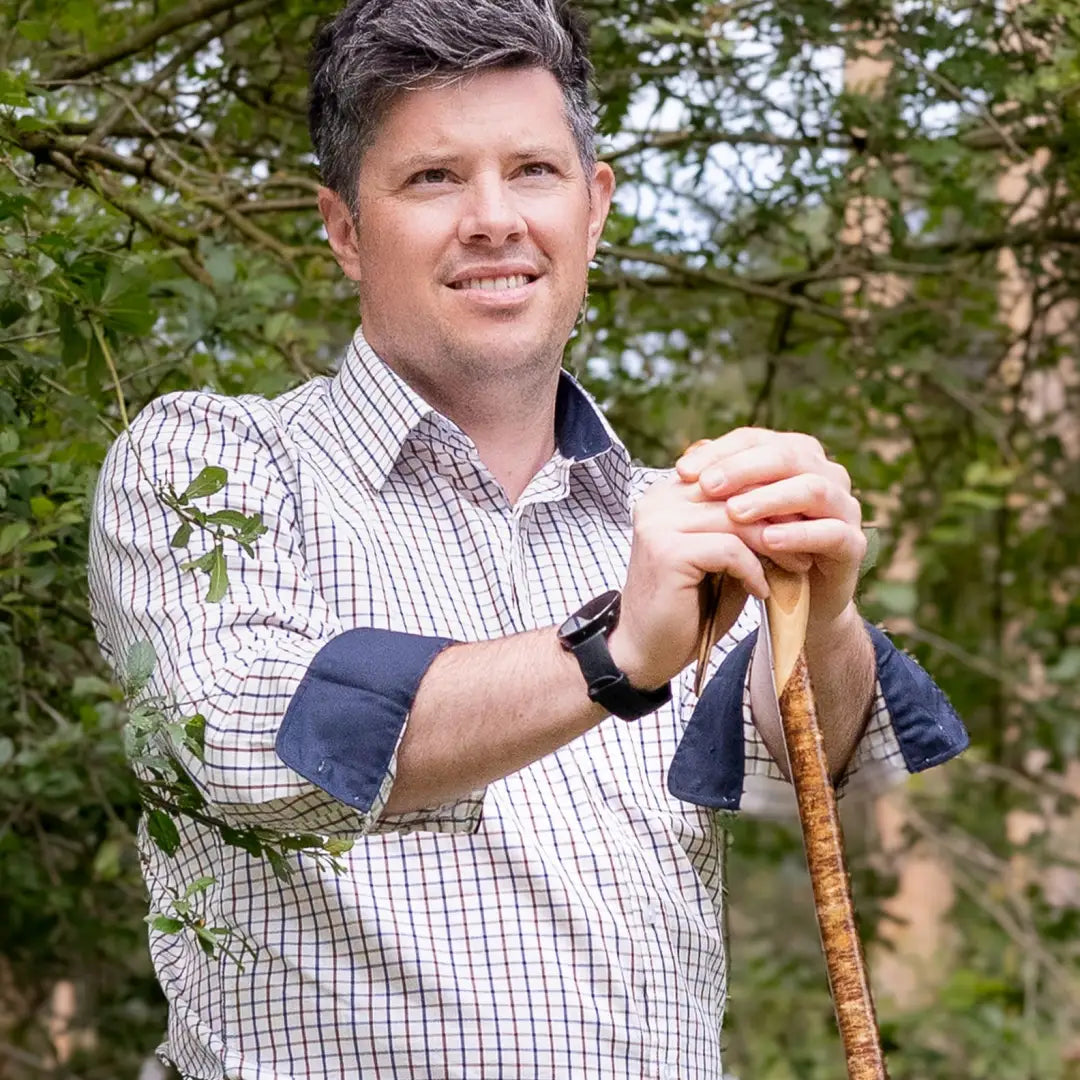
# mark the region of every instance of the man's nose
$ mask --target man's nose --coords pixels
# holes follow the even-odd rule
[[[510,241],[522,239],[527,231],[527,225],[508,183],[500,177],[484,177],[477,179],[469,186],[459,224],[459,240],[465,244],[485,242],[497,247]]]

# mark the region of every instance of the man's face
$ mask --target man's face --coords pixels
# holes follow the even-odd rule
[[[565,114],[562,92],[551,73],[533,68],[484,71],[447,85],[402,92],[390,109],[361,163],[355,226],[338,198],[323,190],[320,200],[332,246],[346,274],[357,282],[365,336],[376,351],[422,391],[429,387],[453,392],[448,383],[511,379],[557,366],[582,304],[588,271],[610,204],[614,176],[604,163],[586,177]]]

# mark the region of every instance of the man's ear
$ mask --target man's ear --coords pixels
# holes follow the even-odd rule
[[[318,206],[324,222],[329,243],[335,257],[346,277],[355,282],[360,282],[361,272],[355,220],[351,211],[339,194],[326,187],[320,187],[318,191]]]
[[[588,231],[589,235],[589,255],[590,261],[595,255],[609,211],[615,186],[614,172],[606,162],[598,162],[595,168],[590,190],[591,200]]]

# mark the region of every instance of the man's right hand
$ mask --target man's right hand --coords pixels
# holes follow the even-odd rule
[[[656,483],[636,504],[630,562],[623,590],[620,621],[608,639],[612,658],[638,689],[658,687],[682,671],[696,655],[700,613],[699,586],[707,573],[724,573],[731,579],[724,591],[720,619],[721,633],[726,633],[734,623],[750,594],[763,598],[769,593],[760,557],[752,548],[762,525],[739,525],[729,517],[725,502],[707,496],[697,482],[688,483],[675,478]],[[776,561],[790,564],[790,570],[806,570],[809,561],[800,555]]]

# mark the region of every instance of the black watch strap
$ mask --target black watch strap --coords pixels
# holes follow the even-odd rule
[[[670,682],[654,690],[641,690],[633,687],[625,673],[616,666],[610,654],[605,633],[598,632],[571,648],[579,663],[586,679],[589,698],[601,705],[614,715],[626,720],[636,720],[656,710],[671,699]]]
[[[614,715],[627,720],[635,720],[654,711],[671,699],[670,682],[655,690],[640,690],[632,686],[626,674],[617,667],[608,650],[607,638],[618,622],[622,600],[618,591],[610,591],[590,601],[566,620],[557,633],[563,647],[575,655],[587,685],[588,696]]]

